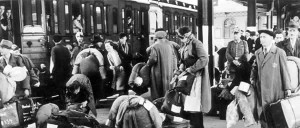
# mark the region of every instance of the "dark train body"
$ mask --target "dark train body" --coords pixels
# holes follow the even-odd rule
[[[179,42],[176,38],[176,29],[182,26],[190,26],[195,34],[198,26],[196,25],[197,15],[196,6],[172,0],[168,1],[132,0],[1,0],[0,5],[4,5],[6,8],[12,8],[13,24],[13,42],[22,48],[22,53],[30,57],[36,65],[43,63],[49,64],[51,46],[53,48],[52,37],[57,34],[62,35],[65,43],[71,44],[75,41],[73,29],[73,23],[74,15],[81,14],[81,23],[83,27],[83,31],[86,41],[90,41],[92,36],[95,34],[101,34],[107,39],[118,40],[118,34],[125,31],[129,36],[128,42],[132,44],[132,54],[141,53],[146,59],[147,55],[145,53],[146,48],[154,42],[154,37],[153,35],[156,28],[163,28],[167,30],[169,34],[169,39],[175,41]],[[156,15],[154,17],[150,15]]]

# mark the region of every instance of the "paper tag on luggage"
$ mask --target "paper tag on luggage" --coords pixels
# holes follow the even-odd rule
[[[239,91],[241,91],[247,93],[248,93],[248,92],[250,88],[250,84],[249,84],[245,82],[240,82],[239,89],[238,87]]]
[[[183,118],[175,116],[174,115],[173,121],[176,122],[182,122],[183,120]]]
[[[181,107],[174,105],[171,106],[171,111],[175,113],[180,113],[181,109]]]
[[[51,124],[47,124],[47,128],[58,128],[58,125]]]

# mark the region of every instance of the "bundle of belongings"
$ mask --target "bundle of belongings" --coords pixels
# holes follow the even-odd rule
[[[148,91],[148,87],[150,86],[151,79],[150,81],[150,67],[143,62],[139,63],[138,63],[133,67],[132,72],[130,76],[128,81],[128,85],[130,85],[133,91],[136,92],[137,95],[140,95]]]
[[[27,76],[27,69],[24,67],[13,67],[9,65],[8,65],[3,69],[3,73],[0,73],[0,97],[2,101],[2,103],[4,103],[8,101],[14,96],[17,88],[17,82],[23,81]]]
[[[238,121],[240,119],[240,115],[242,114],[244,119],[244,123],[245,127],[247,127],[256,124],[256,122],[257,118],[253,116],[255,112],[255,105],[256,101],[255,100],[256,96],[255,95],[254,90],[250,85],[250,77],[251,67],[248,63],[247,61],[240,61],[240,65],[236,65],[232,63],[228,69],[228,71],[230,75],[231,82],[227,80],[223,82],[226,83],[226,86],[218,97],[222,98],[222,99],[231,101],[231,103],[227,106],[226,115],[227,128],[233,127]]]
[[[67,128],[78,128],[82,127],[101,128],[105,126],[101,126],[95,118],[87,114],[74,110],[62,110],[60,111],[57,105],[50,103],[49,103],[40,107],[36,115],[36,126],[37,128],[41,128],[53,126]]]
[[[154,105],[154,104],[147,100],[139,96],[129,95],[124,95],[119,97],[114,101],[110,110],[108,118],[106,122],[106,125],[111,127],[122,128],[162,128],[162,123],[164,119],[164,115],[160,114],[158,110]]]
[[[281,99],[274,103],[272,103],[268,106],[266,110],[267,112],[265,113],[269,113],[268,117],[269,117],[268,123],[275,128],[296,128],[300,127],[300,90],[299,82],[300,80],[300,59],[296,57],[292,56],[288,56],[287,58],[287,62],[288,70],[290,75],[291,83],[291,89],[292,93],[291,96],[284,99]]]

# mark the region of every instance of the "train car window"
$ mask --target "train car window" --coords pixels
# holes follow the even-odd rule
[[[169,20],[170,16],[169,14],[165,14],[165,20],[164,25],[165,29],[168,33],[172,32],[170,30],[170,18]]]
[[[133,15],[131,9],[129,9],[127,10],[125,16],[126,14],[126,27],[125,25],[127,32],[128,33],[133,33]]]
[[[85,30],[86,30],[85,26],[86,28],[85,23],[85,19],[84,21],[85,17],[85,13],[83,12],[85,9],[85,4],[81,4],[81,11],[82,9],[81,18],[82,28],[84,29],[81,31],[86,33]]]
[[[102,11],[101,7],[96,7],[96,22],[97,26],[96,24],[97,28],[97,32],[102,33],[103,33],[102,24]]]
[[[93,6],[94,5],[90,4],[90,11],[91,25],[91,33],[94,33],[94,16],[93,18],[94,15]]]
[[[125,11],[126,10],[122,9],[122,24],[121,29],[122,27],[122,32],[124,32],[125,28]]]
[[[67,2],[65,2],[65,31],[68,35],[70,32],[70,28],[73,26],[70,26],[70,18],[69,7],[69,3]]]
[[[57,4],[57,0],[53,0],[53,5],[54,15],[53,19],[54,17],[54,32],[57,33],[58,33],[58,17]]]
[[[145,18],[145,14],[146,13],[142,12],[142,19],[141,17],[142,21],[142,25],[145,25],[145,21],[144,23]]]
[[[185,22],[186,17],[185,16],[182,17],[182,26],[186,26],[186,22]],[[185,14],[184,14],[185,15]]]
[[[107,8],[105,5],[104,8],[103,15],[104,13],[103,17],[104,16],[103,20],[104,20],[103,24],[104,22],[104,32],[107,33],[108,33],[108,31],[107,27],[108,29],[107,24]]]
[[[131,33],[135,33],[135,27],[134,29],[135,25],[135,13],[133,9],[132,12],[131,23],[130,30],[131,28]],[[128,20],[128,22],[129,22],[129,21]]]
[[[118,33],[118,9],[117,8],[113,8],[113,33],[116,34]]]
[[[138,35],[140,32],[140,13],[138,9],[136,14],[137,14],[136,18],[137,16],[136,20],[137,18],[136,23],[136,27]]]
[[[174,30],[175,32],[178,26],[177,25],[177,23],[178,17],[176,13],[174,16],[174,26],[173,24],[174,28]]]

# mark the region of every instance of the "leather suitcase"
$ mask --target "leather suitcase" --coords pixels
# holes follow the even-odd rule
[[[281,100],[277,102],[270,104],[269,108],[266,110],[269,111],[273,124],[275,128],[299,128],[300,126],[300,96],[294,96],[296,97],[292,97],[285,99]]]

